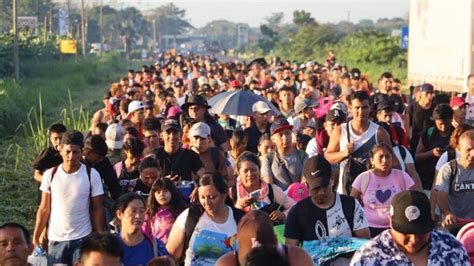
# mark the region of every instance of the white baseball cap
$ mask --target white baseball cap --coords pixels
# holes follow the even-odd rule
[[[131,102],[130,103],[128,107],[128,113],[127,117],[128,116],[133,112],[138,110],[143,109],[145,108],[144,104],[140,101],[135,100]]]
[[[109,149],[121,149],[123,146],[123,140],[125,135],[125,131],[123,127],[116,123],[115,123],[108,126],[105,133],[106,139],[106,143]]]
[[[272,111],[271,110],[267,103],[263,101],[258,101],[252,105],[252,112],[257,112],[261,114],[266,113],[270,111]]]
[[[190,137],[193,137],[198,136],[202,138],[206,138],[210,136],[211,132],[210,128],[206,123],[202,122],[198,122],[191,127],[188,134],[189,134]]]

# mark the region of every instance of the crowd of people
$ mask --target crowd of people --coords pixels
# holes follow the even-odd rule
[[[325,262],[331,265],[379,265],[384,264],[423,265],[470,265],[474,260],[474,204],[474,184],[474,74],[467,77],[467,93],[452,96],[436,92],[434,86],[427,83],[412,87],[410,95],[404,95],[401,82],[389,72],[382,73],[374,83],[360,69],[338,64],[332,51],[324,63],[309,61],[299,64],[274,58],[270,64],[261,58],[246,64],[235,61],[223,63],[211,56],[178,55],[171,52],[161,55],[156,63],[136,71],[131,70],[117,82],[110,85],[103,98],[103,108],[95,112],[89,132],[80,132],[55,123],[49,128],[50,146],[39,153],[33,163],[34,177],[39,189],[39,205],[32,237],[22,225],[13,222],[0,225],[0,265],[22,265],[29,259],[43,257],[44,264],[95,265],[312,265],[321,259],[307,247],[331,239],[366,239],[356,248],[338,253]],[[248,106],[247,113],[214,113],[211,102],[220,94],[239,90],[262,96]],[[276,233],[276,227],[284,227],[283,234]]]

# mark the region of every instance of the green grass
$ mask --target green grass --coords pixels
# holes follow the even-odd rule
[[[35,217],[37,206],[37,186],[33,179],[33,170],[31,166],[31,162],[39,151],[48,145],[47,128],[54,122],[64,122],[69,128],[73,128],[83,131],[89,127],[91,117],[94,112],[101,107],[101,99],[111,83],[116,81],[125,74],[129,68],[137,69],[143,62],[127,62],[116,56],[109,55],[99,58],[93,57],[85,59],[71,60],[63,62],[53,61],[28,63],[22,70],[24,75],[19,83],[10,79],[0,80],[0,224],[9,221],[14,221],[26,225],[30,231],[34,228]]]

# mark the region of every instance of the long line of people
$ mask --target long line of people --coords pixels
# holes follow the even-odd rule
[[[270,65],[260,58],[247,65],[237,62],[224,63],[208,56],[185,56],[166,53],[152,66],[145,66],[139,71],[130,70],[127,76],[112,84],[103,100],[104,107],[94,114],[90,131],[81,133],[57,124],[50,126],[50,147],[39,153],[33,164],[41,195],[34,232],[31,241],[23,231],[25,243],[47,250],[47,263],[81,264],[91,256],[82,255],[95,250],[103,256],[118,257],[123,265],[271,265],[309,265],[321,258],[312,249],[318,241],[358,238],[367,239],[348,254],[339,251],[329,259],[334,264],[372,265],[385,262],[421,264],[438,263],[442,257],[446,263],[468,265],[468,245],[462,246],[452,235],[435,229],[441,227],[455,235],[460,228],[474,219],[474,211],[469,203],[473,200],[474,135],[469,123],[474,120],[474,74],[468,77],[468,94],[451,97],[435,93],[431,83],[414,87],[411,99],[401,94],[400,83],[388,72],[382,73],[375,88],[359,69],[337,64],[333,55],[323,65],[310,61],[300,65],[275,58]],[[252,115],[234,113],[216,114],[210,112],[209,100],[222,92],[244,90],[263,96],[250,106]],[[0,243],[9,232],[23,228],[13,223],[0,227]],[[92,241],[115,242],[121,251],[117,254]],[[459,239],[465,244],[470,240],[465,229]],[[268,228],[285,227],[279,234]],[[442,245],[450,245],[451,251],[443,250]],[[115,232],[110,237],[104,231]]]

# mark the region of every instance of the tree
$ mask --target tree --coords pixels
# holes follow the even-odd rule
[[[185,18],[186,10],[178,8],[178,7],[171,3],[157,8],[156,8],[147,13],[146,17],[148,21],[155,20],[156,26],[157,35],[179,35],[184,33],[195,28]]]
[[[311,13],[303,10],[295,10],[293,13],[293,23],[297,25],[298,26],[316,26],[317,24],[315,20],[311,17]]]
[[[235,47],[237,44],[238,24],[225,20],[216,20],[208,23],[203,27],[195,30],[194,33],[199,34],[207,35],[209,39],[219,41],[221,47],[227,49]]]

